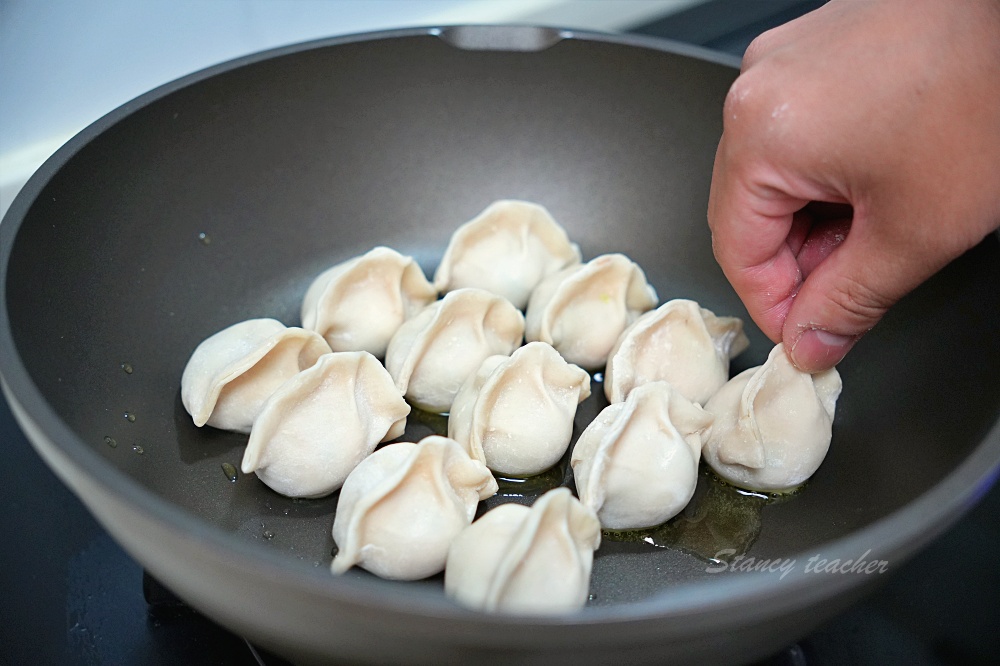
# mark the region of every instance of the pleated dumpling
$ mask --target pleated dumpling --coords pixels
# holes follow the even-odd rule
[[[371,353],[360,351],[330,353],[320,357],[316,364],[292,377],[280,386],[265,403],[253,426],[242,463],[242,471],[246,474],[253,472],[269,487],[286,496],[311,498],[325,496],[340,488],[349,473],[382,442],[402,436],[410,409],[387,372]]]
[[[467,378],[477,370],[483,360],[492,355],[508,355],[521,344],[524,328],[524,318],[520,311],[504,298],[479,289],[467,288],[451,292],[404,323],[393,337],[388,347],[385,363],[397,386],[412,404],[424,410],[441,413],[448,412],[456,394]]]
[[[776,492],[790,490],[802,484],[818,469],[829,449],[836,403],[842,388],[841,378],[835,368],[812,375],[798,370],[790,362],[782,344],[777,344],[762,366],[751,368],[734,377],[715,394],[704,407],[715,416],[715,424],[704,448],[705,460],[719,476],[737,486],[755,490]]]
[[[501,200],[493,203],[476,217],[458,228],[452,236],[441,263],[435,273],[434,284],[439,291],[446,292],[465,287],[481,288],[504,297],[520,309],[524,308],[532,291],[545,276],[579,262],[581,258],[579,248],[569,240],[565,231],[542,206],[525,201]]]
[[[403,322],[437,298],[437,293],[413,258],[386,247],[376,247],[367,253],[336,265],[323,272],[312,282],[305,295],[301,310],[302,327],[317,332],[323,336],[333,351],[367,351],[379,358],[384,357],[389,340]]]
[[[614,344],[625,328],[643,313],[656,306],[658,300],[654,288],[647,283],[645,275],[638,265],[622,254],[608,254],[599,256],[584,264],[567,268],[544,279],[532,293],[526,315],[526,337],[528,341],[541,341],[551,344],[567,361],[588,369],[603,367]]]
[[[571,461],[579,496],[583,504],[596,512],[603,527],[610,529],[629,529],[655,526],[663,523],[681,511],[689,502],[697,485],[698,467],[704,438],[712,426],[713,418],[709,413],[687,399],[663,381],[644,384],[631,392],[626,401],[607,406],[580,436],[574,449]]]
[[[570,443],[577,405],[590,395],[590,378],[587,372],[567,362],[548,343],[532,342],[518,349],[510,356],[492,356],[483,361],[479,368],[462,386],[452,405],[448,421],[448,435],[468,446],[473,457],[483,462],[492,471],[506,476],[523,477],[539,474],[556,464],[565,453]]]
[[[188,361],[181,378],[181,401],[197,427],[207,425],[221,429],[247,433],[264,403],[278,386],[301,370],[312,366],[321,355],[332,351],[318,333],[295,327],[287,327],[277,320],[264,318],[240,322],[214,334],[199,344]]]
[[[484,611],[529,614],[556,614],[577,610],[587,602],[594,550],[600,545],[600,525],[594,513],[579,502],[567,488],[558,488],[543,495],[530,508],[517,504],[504,504],[489,511],[464,530],[453,543],[448,555],[444,586],[446,594],[463,605]]]
[[[495,494],[498,488],[496,481],[483,464],[475,460],[454,440],[438,436],[428,436],[416,444],[406,442],[387,445],[371,454],[350,473],[341,490],[332,532],[339,549],[330,567],[337,575],[357,565],[383,578],[401,580],[415,580],[434,575],[444,570],[449,547],[456,536],[472,522],[479,501]]]
[[[729,378],[729,360],[746,349],[749,344],[740,319],[735,317],[719,317],[690,300],[674,299],[641,316],[623,332],[609,355],[604,378],[604,389],[609,402],[622,402],[632,389],[647,382],[665,380],[689,400],[703,405]]]

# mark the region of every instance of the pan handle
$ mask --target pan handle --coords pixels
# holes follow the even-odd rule
[[[569,33],[553,28],[526,26],[471,25],[446,27],[429,31],[452,46],[465,50],[534,52],[548,49],[569,35]]]

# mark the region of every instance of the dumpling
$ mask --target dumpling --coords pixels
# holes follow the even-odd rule
[[[621,402],[634,387],[652,381],[665,380],[689,400],[703,404],[728,380],[730,360],[748,347],[749,341],[743,331],[743,322],[735,317],[719,317],[690,300],[674,299],[641,316],[623,332],[609,355],[604,378],[604,389],[609,402]]]
[[[406,442],[387,445],[371,454],[350,473],[341,490],[332,532],[339,550],[331,565],[333,573],[339,574],[356,565],[386,579],[415,580],[430,576],[443,571],[451,542],[472,521],[479,501],[495,494],[498,488],[496,481],[483,464],[470,458],[466,450],[453,440],[438,436],[428,436],[416,444]]]
[[[547,275],[581,261],[578,245],[570,242],[565,231],[542,206],[525,201],[502,200],[493,203],[475,218],[459,227],[452,236],[441,263],[435,273],[434,284],[438,291],[445,292],[464,287],[481,288],[504,297],[520,309],[524,308],[533,289]]]
[[[455,539],[448,554],[444,585],[446,594],[462,605],[485,611],[530,614],[555,614],[577,610],[587,602],[594,550],[600,545],[600,525],[594,513],[582,505],[567,488],[558,488],[543,495],[530,508],[517,504],[504,504],[485,513]]]
[[[397,386],[413,405],[428,411],[442,413],[448,412],[459,389],[468,377],[476,371],[484,359],[495,354],[508,355],[521,344],[524,328],[524,316],[507,300],[483,290],[468,288],[450,292],[441,300],[431,304],[400,327],[388,346],[385,363]]]
[[[785,352],[783,344],[777,344],[763,365],[743,371],[721,388],[704,407],[715,416],[715,424],[704,448],[705,459],[717,474],[734,485],[754,490],[775,492],[793,489],[804,482],[819,468],[829,448],[836,403],[843,386],[836,367],[813,375],[800,371],[792,365]]]
[[[448,421],[448,435],[469,447],[473,457],[483,462],[494,472],[512,477],[523,477],[538,474],[554,466],[565,453],[570,443],[577,405],[590,395],[590,378],[587,372],[567,362],[548,343],[532,342],[518,349],[510,356],[489,356],[464,384],[453,402]]]
[[[226,430],[247,433],[264,403],[279,385],[301,370],[312,366],[321,355],[332,351],[318,333],[295,327],[287,327],[277,320],[264,318],[240,322],[214,334],[199,344],[188,361],[181,378],[181,401],[197,427],[207,425]]]
[[[571,462],[579,495],[583,504],[596,512],[603,527],[617,530],[656,526],[672,518],[688,504],[697,484],[698,467],[704,438],[712,426],[713,418],[709,413],[687,399],[667,383],[661,381],[648,383],[634,389],[625,401],[607,406],[580,436],[574,449]]]
[[[526,316],[526,337],[528,341],[541,341],[551,344],[567,361],[588,369],[603,367],[614,344],[625,328],[644,312],[656,306],[658,300],[654,288],[648,284],[641,268],[623,254],[609,254],[599,256],[584,264],[565,269],[544,279],[531,295]]]
[[[333,351],[367,351],[379,358],[384,357],[389,340],[403,322],[437,298],[437,291],[428,281],[412,257],[404,256],[389,248],[378,246],[367,253],[336,265],[323,272],[312,282],[305,295],[301,310],[302,326],[323,336]]]
[[[315,365],[297,374],[281,385],[265,403],[253,426],[242,463],[242,471],[246,474],[253,472],[269,487],[286,496],[311,498],[325,496],[340,488],[349,473],[382,442],[402,436],[410,409],[387,372],[371,353],[360,351],[331,353],[320,357]]]

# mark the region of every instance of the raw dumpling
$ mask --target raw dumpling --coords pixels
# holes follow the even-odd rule
[[[387,372],[371,353],[360,351],[331,353],[321,356],[315,365],[297,374],[280,386],[265,403],[253,426],[242,463],[242,471],[246,474],[253,472],[268,486],[285,496],[310,498],[324,496],[340,488],[348,474],[382,442],[402,436],[410,409]]]
[[[495,354],[508,355],[521,344],[524,328],[524,315],[505,299],[480,289],[467,288],[450,292],[441,300],[433,303],[402,325],[390,342],[386,356],[386,366],[401,391],[413,405],[428,411],[442,413],[448,412],[456,394],[466,379],[476,371],[484,359]]]
[[[737,486],[762,491],[783,491],[792,489],[806,481],[820,466],[829,448],[836,403],[842,388],[841,378],[835,368],[813,375],[799,371],[790,362],[781,343],[771,351],[764,365],[741,372],[720,389],[704,407],[715,416],[715,424],[704,448],[705,459],[718,475]]]
[[[334,266],[320,274],[312,283],[305,294],[301,314],[303,328],[316,331],[323,336],[333,351],[367,351],[379,358],[384,357],[389,340],[403,322],[437,298],[437,291],[427,280],[421,269],[412,258],[385,247],[376,247],[367,253]]]
[[[689,400],[703,404],[729,379],[729,360],[746,349],[749,344],[740,319],[733,317],[719,317],[690,300],[676,299],[663,304],[656,310],[642,315],[620,336],[609,356],[605,372],[604,389],[609,402],[622,402],[633,388],[651,381],[665,380]]]
[[[349,475],[341,490],[332,532],[339,550],[331,565],[332,572],[340,574],[356,565],[384,578],[400,580],[416,580],[441,572],[445,566],[448,550],[455,537],[472,522],[479,501],[495,494],[498,488],[496,481],[483,464],[470,458],[466,450],[453,440],[438,436],[429,436],[417,443],[390,444],[376,451],[359,464]]]
[[[567,361],[588,369],[603,367],[615,342],[626,327],[644,312],[656,306],[658,300],[654,288],[648,284],[641,268],[621,253],[598,256],[585,264],[565,269],[544,279],[531,295],[526,316],[526,336],[528,341],[541,341],[551,344]]]
[[[448,555],[444,584],[446,594],[463,605],[485,611],[531,614],[554,614],[577,610],[587,602],[594,550],[600,545],[600,525],[594,513],[582,505],[567,488],[557,488],[540,497],[531,508],[516,504],[504,504],[489,511],[464,530],[453,543]]]
[[[577,405],[590,395],[590,378],[587,372],[567,362],[548,343],[532,342],[518,349],[510,356],[492,356],[483,361],[478,370],[466,381],[453,402],[448,421],[448,435],[469,447],[473,457],[485,463],[489,469],[503,475],[522,477],[538,474],[554,466],[565,453],[570,443]]]
[[[208,425],[221,429],[247,433],[264,403],[278,386],[301,370],[312,366],[321,355],[331,351],[326,342],[317,333],[294,327],[286,327],[277,320],[263,318],[240,322],[218,332],[200,343],[188,361],[181,378],[181,400],[196,426]]]
[[[569,240],[565,231],[542,206],[524,201],[502,200],[493,203],[475,218],[459,227],[453,234],[434,279],[434,286],[443,293],[464,287],[477,287],[505,297],[519,309],[524,308],[532,291],[545,276],[579,262],[581,258],[579,248]]]
[[[627,529],[656,526],[663,523],[681,511],[692,498],[697,482],[698,468],[704,438],[714,421],[710,414],[672,388],[668,382],[649,382],[633,390],[624,402],[611,404],[603,410],[578,439],[571,460],[579,496],[584,505],[596,512],[603,527],[610,529]]]

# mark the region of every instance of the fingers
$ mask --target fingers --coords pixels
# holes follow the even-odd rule
[[[933,0],[917,3],[832,1],[814,12],[758,37],[745,55],[741,73],[729,91],[723,109],[723,135],[716,158],[708,214],[715,256],[756,323],[771,340],[783,340],[795,365],[813,373],[833,366],[901,297],[995,228],[1000,220],[1000,188],[995,165],[1000,146],[996,109],[1000,107],[1000,80],[995,75],[1000,58],[996,37],[1000,16],[996,1],[950,3]],[[815,201],[848,206],[832,218],[816,209]]]
[[[828,220],[811,220],[809,214],[801,213],[797,215],[808,225],[806,234],[799,248],[795,253],[804,280],[808,278],[815,268],[845,240],[849,232],[851,224],[851,217]]]
[[[907,256],[904,244],[873,236],[868,225],[860,224],[839,243],[836,238],[844,229],[842,222],[834,222],[824,226],[817,235],[816,246],[810,249],[804,244],[799,261],[807,275],[788,311],[782,332],[782,338],[792,362],[801,370],[813,373],[828,369],[840,362],[861,336],[868,332],[894,303],[941,267],[940,263],[913,256]]]
[[[757,183],[752,179],[746,178],[727,156],[724,136],[717,156],[710,194],[708,217],[713,236],[713,251],[726,276],[746,306],[751,317],[768,337],[775,341],[780,339],[783,323],[802,279],[796,255],[805,240],[806,226],[795,220],[795,213],[804,203],[777,190]]]

